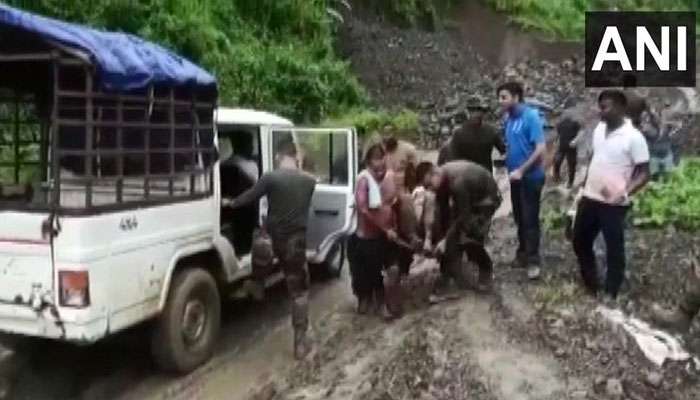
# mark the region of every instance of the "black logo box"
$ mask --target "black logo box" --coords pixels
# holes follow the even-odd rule
[[[638,87],[696,87],[696,29],[695,12],[586,12],[586,20],[585,55],[586,59],[585,82],[587,87],[613,87],[617,86]],[[661,71],[649,51],[645,49],[645,71],[636,71],[636,26],[645,26],[657,47],[661,51],[661,26],[670,26],[670,71]],[[593,71],[592,67],[606,28],[612,26],[618,29],[626,53],[632,67],[632,71],[624,71],[619,62],[605,61],[600,71]],[[686,71],[677,71],[677,30],[678,26],[685,26],[687,31],[686,52]],[[616,49],[611,43],[607,51],[612,52]]]

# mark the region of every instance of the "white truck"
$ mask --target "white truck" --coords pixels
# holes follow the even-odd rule
[[[259,175],[274,168],[274,155],[279,147],[291,141],[297,146],[302,166],[319,178],[308,221],[308,261],[334,275],[339,275],[345,254],[344,239],[354,228],[352,201],[357,165],[357,139],[353,129],[303,129],[278,116],[253,110],[217,108],[216,81],[201,69],[159,47],[128,35],[107,33],[38,17],[0,4],[0,140],[0,332],[88,344],[147,320],[152,326],[152,350],[159,367],[184,374],[210,359],[220,327],[221,302],[242,293],[243,283],[251,277],[250,255],[252,234],[265,212],[265,203],[232,213],[221,207],[222,196],[235,196],[250,186],[235,159],[243,156]],[[101,51],[119,52],[121,66],[117,69]],[[266,282],[271,286],[282,277],[273,271]],[[129,63],[129,55],[148,57]]]

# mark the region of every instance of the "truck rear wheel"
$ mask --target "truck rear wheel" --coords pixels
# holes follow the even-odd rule
[[[177,273],[173,280],[165,307],[155,324],[152,336],[152,349],[154,360],[159,368],[166,371],[178,373],[188,373],[204,363],[211,357],[220,330],[221,306],[219,292],[215,281],[211,274],[200,268],[184,269]]]
[[[330,279],[335,279],[340,277],[342,273],[342,269],[344,265],[346,256],[346,244],[342,241],[338,241],[329,252],[327,260],[324,261],[322,266],[325,278]]]

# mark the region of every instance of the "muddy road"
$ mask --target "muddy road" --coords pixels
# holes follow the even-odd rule
[[[601,302],[586,296],[580,288],[575,260],[561,230],[548,229],[543,240],[544,278],[534,283],[527,280],[525,271],[509,268],[517,236],[509,214],[509,203],[505,201],[494,222],[488,246],[494,259],[496,283],[492,294],[453,290],[450,299],[433,305],[427,300],[439,271],[434,260],[416,262],[406,285],[409,296],[406,316],[388,324],[375,315],[358,316],[346,271],[339,280],[314,283],[311,297],[312,329],[316,350],[302,362],[294,362],[291,350],[291,328],[287,313],[288,303],[283,287],[273,289],[263,303],[237,302],[225,304],[223,330],[216,355],[212,361],[185,378],[159,374],[149,360],[148,341],[143,328],[132,330],[92,347],[82,348],[33,341],[11,398],[18,399],[222,399],[270,400],[303,399],[412,399],[529,400],[604,399],[687,400],[700,398],[700,363],[691,359],[658,365],[649,360],[631,335],[601,315]],[[651,301],[672,302],[679,291],[687,264],[687,249],[700,243],[700,239],[685,233],[636,231],[629,241],[630,267],[629,283],[618,303],[602,305],[645,321]],[[697,331],[677,341],[698,354]],[[508,199],[502,171],[498,179]]]

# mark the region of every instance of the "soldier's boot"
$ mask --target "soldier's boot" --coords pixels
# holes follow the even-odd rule
[[[652,316],[654,320],[659,326],[679,332],[684,333],[688,331],[694,317],[700,310],[700,278],[697,274],[699,271],[696,266],[691,272],[686,284],[684,296],[678,306],[671,310],[665,309],[655,304],[652,310]]]
[[[493,273],[492,269],[486,268],[480,268],[479,273],[477,287],[477,291],[484,293],[490,293],[493,289]]]
[[[308,295],[303,295],[293,299],[292,308],[292,322],[294,333],[294,355],[297,360],[300,360],[306,357],[311,351],[311,343],[308,336],[308,327],[309,323],[308,318]]]

